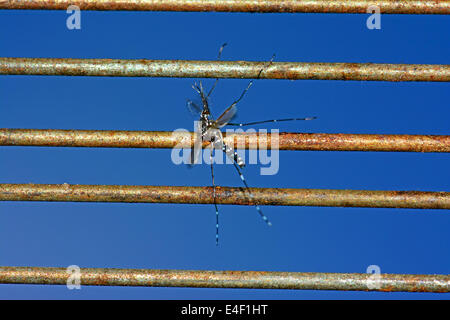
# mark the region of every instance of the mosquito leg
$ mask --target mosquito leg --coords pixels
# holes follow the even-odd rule
[[[196,92],[200,94],[200,89],[197,84],[196,81],[193,86],[192,84],[192,87]]]
[[[236,157],[232,158],[234,167],[235,167],[246,189],[249,194],[250,198],[253,200],[254,198],[246,181],[240,169],[241,166],[237,164]],[[271,226],[272,224],[267,217],[262,211],[259,205],[255,203],[255,207],[257,211],[263,220],[266,222],[268,226]],[[222,147],[222,148],[225,153],[226,151],[228,148],[224,143]]]
[[[234,126],[241,126],[239,127],[246,126],[260,124],[264,123],[268,123],[272,122],[274,123],[278,122],[293,121],[307,121],[317,119],[317,117],[308,117],[306,118],[298,118],[280,119],[276,119],[260,121],[253,122],[247,123],[227,123],[227,125]]]
[[[213,197],[216,214],[216,246],[218,246],[219,238],[219,216],[218,207],[216,201],[216,191],[214,175],[213,162],[213,152],[214,148],[212,143],[211,146],[210,160],[211,168],[212,181],[213,189]]]
[[[241,94],[241,96],[236,100],[232,103],[232,105],[236,105],[238,102],[242,100],[242,99],[253,84],[254,80],[251,80],[246,88]],[[275,57],[275,55],[273,55],[269,62],[260,70],[256,78],[257,79],[259,79],[263,71],[271,65]]]
[[[217,60],[220,60],[222,52],[224,48],[227,44],[228,43],[224,43],[224,45],[223,43],[221,47],[220,47],[218,55]]]
[[[215,88],[219,80],[219,78],[216,78],[215,82],[210,90],[207,95],[207,98],[209,98],[209,97]],[[217,59],[219,61],[221,57],[222,52],[224,48],[227,44],[228,43],[225,43],[220,47]]]

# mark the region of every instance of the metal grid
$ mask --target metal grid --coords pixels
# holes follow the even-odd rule
[[[81,285],[102,286],[136,286],[169,287],[225,288],[270,289],[332,290],[357,291],[376,291],[393,292],[397,291],[416,292],[432,292],[437,293],[450,292],[450,275],[418,275],[396,274],[383,274],[378,278],[374,279],[371,274],[349,273],[315,273],[281,272],[231,271],[169,270],[83,268],[80,270],[81,276]],[[66,268],[28,267],[0,267],[0,283],[19,284],[56,284],[65,285],[69,277]]]
[[[35,58],[0,58],[0,75],[34,75],[89,76],[140,77],[177,77],[200,78],[234,78],[241,79],[258,77],[261,69],[265,66],[267,62],[233,61],[197,61],[175,60],[156,60],[90,59],[75,59]],[[450,65],[398,64],[350,63],[319,63],[285,62],[274,62],[260,74],[259,78],[263,79],[316,80],[344,80],[367,81],[413,81],[450,82]]]
[[[149,132],[144,131],[78,130],[36,129],[0,129],[0,146],[40,146],[63,147],[97,147],[130,148],[189,148],[193,145],[194,133],[158,131]],[[446,153],[450,152],[450,136],[442,135],[393,135],[371,134],[336,134],[314,133],[279,133],[275,139],[279,150],[339,151],[373,151],[396,152],[435,152]],[[233,145],[237,150],[243,147],[247,149],[256,149],[258,145],[266,145],[269,151],[272,147],[272,137],[270,133],[261,135],[257,133],[229,134],[224,133],[224,140],[227,145]]]
[[[211,11],[227,12],[290,13],[366,13],[369,6],[375,4],[379,6],[382,13],[391,14],[450,14],[450,1],[446,0],[384,0],[380,1],[362,0],[250,0],[177,0],[54,0],[50,1],[42,0],[0,0],[0,9],[31,9],[64,10],[71,5],[77,5],[82,10],[118,10],[141,11],[198,11],[202,12]]]

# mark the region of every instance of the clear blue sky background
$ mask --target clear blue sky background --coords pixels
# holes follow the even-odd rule
[[[71,203],[3,202],[0,206],[0,266],[65,266],[171,269],[298,271],[303,272],[365,272],[369,265],[379,265],[382,273],[448,274],[450,241],[448,212],[443,210],[286,207],[262,207],[274,224],[270,229],[263,223],[253,207],[221,206],[221,244],[215,247],[215,216],[213,205]],[[278,61],[405,63],[450,64],[449,17],[383,15],[381,30],[367,30],[367,15],[307,14],[146,13],[142,12],[82,12],[82,30],[66,29],[67,14],[63,11],[0,11],[0,57],[33,57],[185,59],[214,60],[223,41],[229,43],[222,56],[226,60],[268,60],[274,52]],[[191,87],[193,79],[15,76],[0,76],[0,128],[144,130],[192,129],[192,119],[185,106],[186,99],[197,96]],[[450,87],[448,83],[396,83],[380,82],[259,80],[239,106],[239,120],[246,121],[297,116],[318,116],[319,120],[266,127],[293,132],[409,134],[449,134],[449,110]],[[190,169],[170,163],[170,150],[9,147],[0,147],[0,183],[165,185],[208,186],[211,182],[209,166],[205,165]],[[245,173],[250,185],[256,187],[450,191],[449,159],[447,154],[337,152],[280,152],[280,172],[273,176],[261,176],[257,165],[247,166]],[[0,285],[0,298],[113,299],[344,299],[449,298],[450,295],[319,291],[163,288],[84,287],[80,290],[67,290],[65,286]],[[212,98],[213,112],[216,116],[240,94],[249,80],[221,80]],[[216,182],[223,186],[241,186],[241,181],[231,166],[216,167]]]

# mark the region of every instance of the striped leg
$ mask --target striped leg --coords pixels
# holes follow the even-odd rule
[[[226,155],[241,168],[245,167],[245,163],[243,159],[239,156],[235,150],[228,146],[224,144],[222,140],[219,141],[222,143],[222,151],[225,152]]]
[[[236,126],[241,126],[239,127],[246,126],[260,124],[264,123],[268,123],[272,122],[274,123],[278,122],[293,121],[300,121],[305,120],[305,121],[317,119],[317,117],[309,117],[305,118],[296,118],[282,119],[278,119],[259,121],[247,123],[227,123],[227,125]]]
[[[216,214],[216,246],[218,246],[219,236],[219,216],[218,207],[216,201],[216,191],[214,175],[213,162],[213,154],[214,148],[212,143],[211,145],[210,161],[211,169],[212,180],[213,190],[213,195],[214,203]]]
[[[250,190],[248,185],[240,169],[243,166],[239,165],[238,159],[243,162],[243,160],[239,157],[235,151],[234,150],[234,155],[232,158],[234,167],[235,167],[242,181],[245,186],[247,191],[249,194],[251,199],[254,200],[253,195]],[[261,217],[267,224],[269,226],[273,225],[263,213],[259,205],[255,203],[255,207],[257,211]],[[229,152],[230,148],[228,147],[223,143],[222,150],[228,154],[229,154]]]

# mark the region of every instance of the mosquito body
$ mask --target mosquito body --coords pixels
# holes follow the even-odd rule
[[[201,81],[198,87],[196,83],[193,87],[199,94],[201,96],[203,108],[201,110],[193,101],[188,101],[188,106],[199,111],[200,109],[200,118],[197,124],[194,146],[191,150],[191,164],[196,164],[202,149],[201,144],[205,141],[209,143],[210,149],[210,161],[213,190],[213,196],[216,215],[216,245],[218,245],[219,237],[219,213],[216,201],[216,188],[214,174],[213,159],[213,155],[216,150],[220,150],[226,154],[231,160],[246,188],[251,198],[252,196],[247,183],[241,171],[245,164],[244,160],[240,157],[234,149],[224,143],[222,132],[219,130],[226,125],[233,118],[236,113],[236,109],[235,104],[229,108],[216,120],[214,120],[209,109],[208,99],[203,90]],[[271,224],[267,217],[261,212],[260,206],[256,205],[257,210],[263,219],[270,225]]]
[[[210,161],[213,192],[213,197],[216,214],[216,245],[218,245],[219,237],[219,213],[216,198],[216,188],[214,174],[213,159],[213,155],[216,150],[224,152],[229,159],[231,159],[234,166],[241,179],[250,198],[253,200],[253,195],[250,190],[246,180],[243,175],[241,170],[245,165],[244,161],[232,147],[224,143],[223,136],[220,129],[227,125],[239,126],[239,127],[271,122],[276,122],[298,120],[312,120],[316,117],[267,120],[247,123],[231,123],[230,121],[236,116],[237,110],[237,105],[242,99],[253,84],[253,79],[244,90],[238,99],[233,102],[215,121],[212,116],[208,102],[210,96],[217,84],[217,79],[208,93],[205,92],[201,82],[193,84],[193,89],[200,95],[202,106],[200,107],[192,101],[188,99],[187,106],[192,113],[200,114],[200,118],[197,124],[194,145],[191,150],[190,162],[191,166],[197,162],[201,152],[203,142],[209,143],[210,151]],[[264,215],[259,205],[255,203],[255,208],[263,220],[270,226],[272,225],[268,218]],[[259,72],[256,79],[260,78],[262,72],[272,63],[274,56]],[[219,49],[218,60],[220,59],[222,51],[226,44]]]

